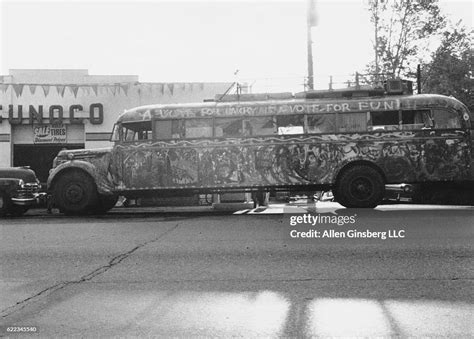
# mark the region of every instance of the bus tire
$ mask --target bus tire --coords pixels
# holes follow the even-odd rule
[[[364,165],[357,165],[343,171],[335,187],[335,197],[337,202],[346,207],[353,208],[373,208],[382,202],[385,191],[385,185],[383,176],[377,170],[372,167]]]
[[[63,174],[59,177],[54,187],[54,200],[60,210],[67,214],[84,214],[92,212],[94,208],[96,208],[99,202],[98,199],[98,195],[95,183],[89,175],[81,171],[73,170],[75,171],[70,171]]]

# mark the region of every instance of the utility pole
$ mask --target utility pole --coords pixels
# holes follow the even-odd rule
[[[314,90],[314,75],[313,66],[312,35],[311,28],[316,25],[315,10],[314,0],[308,0],[307,11],[307,52],[308,74],[308,81],[307,85],[309,90]]]
[[[378,40],[379,20],[379,4],[378,0],[375,0],[373,4],[374,8],[373,16],[374,24],[375,44],[374,48],[375,54],[375,80],[378,85],[379,80],[379,76],[380,68],[379,70],[378,49]]]

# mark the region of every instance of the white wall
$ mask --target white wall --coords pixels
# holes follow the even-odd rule
[[[113,145],[114,144],[108,141],[86,141],[85,144],[85,148],[88,149],[95,149],[99,148],[112,147]]]
[[[43,123],[49,123],[49,106],[58,104],[64,108],[64,121],[68,129],[68,143],[85,143],[85,148],[95,148],[108,147],[112,145],[108,140],[114,124],[118,117],[124,110],[143,105],[158,104],[201,102],[205,99],[213,99],[216,94],[221,94],[227,91],[232,83],[138,83],[138,76],[124,75],[103,76],[99,75],[88,75],[88,70],[11,70],[9,75],[0,77],[0,101],[0,116],[4,119],[0,126],[0,145],[0,166],[11,166],[11,151],[14,143],[32,144],[33,136],[33,130],[28,120],[30,104],[36,108],[43,105]],[[104,108],[104,120],[102,124],[98,125],[91,124],[89,120],[89,105],[100,102]],[[68,125],[69,109],[70,105],[82,105],[84,110],[75,116],[85,118],[83,125]],[[8,105],[14,105],[14,117],[17,117],[18,105],[23,105],[23,125],[10,126],[8,120]],[[15,142],[5,141],[7,139]]]
[[[0,142],[0,167],[10,167],[11,165],[11,143],[9,142]]]

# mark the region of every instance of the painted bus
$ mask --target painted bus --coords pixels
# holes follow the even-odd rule
[[[54,162],[48,181],[48,187],[58,208],[67,213],[83,213],[89,211],[106,211],[114,205],[118,195],[133,199],[144,197],[235,192],[252,192],[260,195],[266,192],[332,190],[337,201],[345,207],[373,208],[382,202],[386,184],[412,183],[432,187],[446,185],[453,187],[472,187],[474,182],[473,159],[473,138],[469,109],[455,98],[431,94],[414,95],[406,92],[405,82],[397,86],[392,84],[383,88],[319,91],[238,96],[237,101],[219,101],[190,104],[147,105],[128,110],[119,116],[112,133],[113,148],[91,150],[65,150],[60,152]]]

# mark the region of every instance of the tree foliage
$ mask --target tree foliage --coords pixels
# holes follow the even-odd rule
[[[453,30],[444,32],[441,43],[437,50],[432,55],[432,60],[423,66],[422,77],[422,86],[424,92],[434,93],[453,96],[460,100],[470,107],[471,111],[474,111],[474,101],[472,89],[474,82],[472,65],[473,63],[473,53],[468,32],[458,24]]]
[[[425,50],[431,36],[438,33],[445,25],[446,19],[441,13],[438,4],[438,0],[368,0],[371,21],[374,26],[374,51],[375,57],[373,62],[368,65],[368,69],[370,73],[382,73],[392,77],[406,76],[414,72],[421,56]]]

